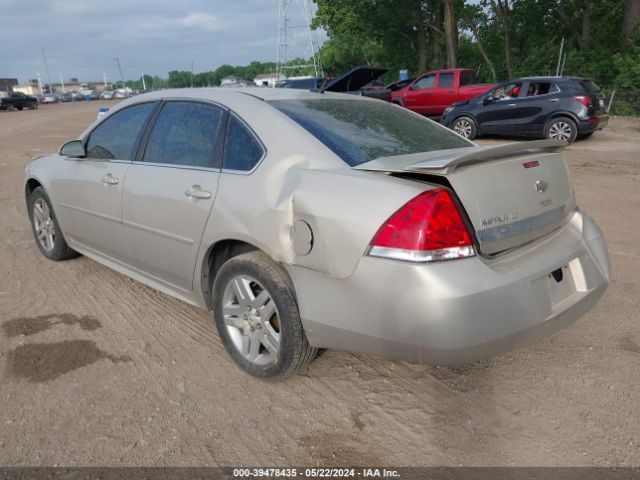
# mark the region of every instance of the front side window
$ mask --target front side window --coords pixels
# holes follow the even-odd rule
[[[91,133],[86,145],[87,158],[110,160],[114,159],[121,160],[132,160],[135,154],[134,150],[139,136],[149,116],[158,103],[149,102],[128,107],[113,114],[97,126]]]
[[[453,81],[453,77],[454,77],[453,73],[446,72],[448,73],[440,73],[439,76],[438,84],[438,88],[449,88],[453,87],[454,82]]]
[[[522,84],[521,82],[510,82],[494,89],[491,94],[494,100],[505,100],[509,99],[516,98],[520,95]]]
[[[402,108],[381,101],[352,100],[332,99],[276,100],[268,102],[304,128],[350,166],[356,166],[377,158],[473,146],[471,142],[427,119]]]
[[[229,170],[246,171],[251,171],[262,158],[264,151],[261,145],[252,133],[235,115],[231,114],[229,117],[224,152],[224,168]]]
[[[144,162],[196,167],[213,168],[219,166],[220,145],[219,140],[223,123],[224,112],[221,108],[204,103],[175,101],[165,103],[155,122],[147,143],[143,160]]]
[[[420,89],[429,89],[434,87],[435,77],[435,75],[429,75],[424,77],[419,80],[413,85],[413,89],[419,90]]]

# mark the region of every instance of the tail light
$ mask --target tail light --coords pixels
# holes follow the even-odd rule
[[[427,262],[469,257],[476,254],[470,234],[448,190],[438,188],[420,194],[408,202],[391,216],[380,228],[371,242],[368,253],[371,256],[382,257],[415,262]]]
[[[578,101],[583,104],[583,105],[589,109],[593,109],[593,105],[590,97],[588,96],[574,96],[574,99]]]

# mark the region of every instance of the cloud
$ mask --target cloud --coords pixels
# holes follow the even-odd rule
[[[189,70],[193,60],[196,71],[212,70],[223,64],[242,65],[254,61],[276,61],[276,37],[278,18],[278,0],[244,0],[240,3],[226,0],[132,0],[123,4],[94,0],[0,0],[0,43],[5,46],[0,53],[0,77],[18,77],[21,83],[36,77],[38,70],[44,78],[44,68],[41,49],[45,48],[52,81],[57,81],[61,72],[65,78],[77,77],[84,81],[101,80],[104,72],[110,81],[120,78],[114,59],[119,58],[126,79],[138,78],[143,73],[166,77],[169,70],[180,69]],[[290,17],[291,24],[302,24],[301,12],[292,9]],[[290,2],[294,7],[301,2]],[[326,37],[320,33],[319,40]]]

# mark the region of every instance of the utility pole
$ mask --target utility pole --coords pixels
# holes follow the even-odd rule
[[[142,75],[142,80],[143,86],[143,90],[146,90],[145,76],[143,72]]]
[[[37,78],[38,86],[40,90],[40,95],[42,96],[44,95],[43,84],[42,86],[41,76],[39,70],[37,72]]]
[[[62,88],[62,93],[65,94],[65,87],[63,79],[63,76],[61,72],[60,71],[59,77],[60,75],[60,80]]]
[[[316,78],[324,76],[320,60],[318,44],[315,31],[311,26],[313,16],[311,0],[279,0],[278,11],[277,53],[276,72],[276,82],[282,76],[288,77],[313,74]],[[306,33],[307,39],[299,42],[298,51],[294,54],[289,47],[296,47],[296,30]],[[304,24],[291,26],[289,13],[296,13],[295,18],[302,17]],[[298,64],[290,64],[290,57],[298,57],[311,59]],[[303,33],[299,38],[305,38]],[[293,12],[290,10],[298,10]]]
[[[123,75],[119,58],[115,58],[115,61],[117,65],[120,75],[122,83],[123,91],[125,88],[125,84]]]
[[[106,89],[108,85],[107,84],[107,77],[105,72],[103,72],[103,80],[105,89]]]
[[[44,48],[41,48],[44,62],[45,70],[46,71],[49,88],[49,93],[53,93],[52,88],[47,60],[45,50]]]
[[[192,59],[191,64],[191,88],[193,88],[193,76],[194,66],[194,62]]]

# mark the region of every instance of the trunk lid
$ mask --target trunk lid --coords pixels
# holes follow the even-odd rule
[[[425,175],[425,181],[435,176],[444,178],[453,189],[463,206],[475,232],[481,254],[490,255],[520,246],[548,234],[565,223],[575,209],[575,195],[569,176],[568,168],[559,151],[566,146],[566,142],[555,140],[542,140],[481,147],[470,147],[379,158],[352,168],[380,172]]]

